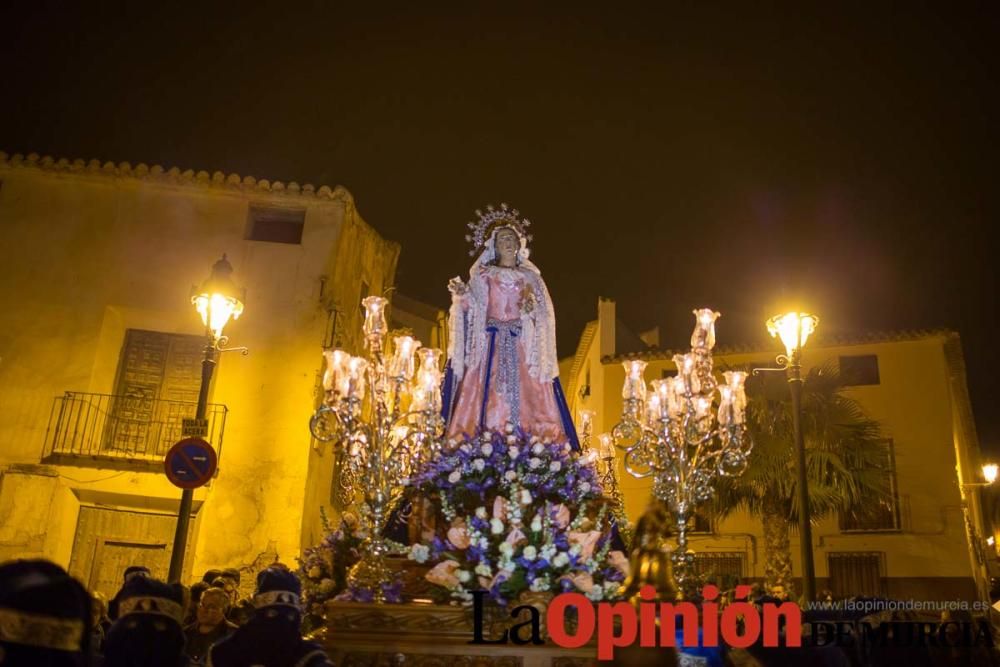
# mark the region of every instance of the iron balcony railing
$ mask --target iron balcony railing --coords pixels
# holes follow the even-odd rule
[[[197,404],[192,401],[165,400],[139,395],[113,395],[77,392],[67,392],[55,400],[48,425],[42,461],[50,463],[69,463],[126,467],[142,464],[154,468],[160,466],[169,448],[182,438],[182,419],[195,417]],[[204,437],[213,445],[220,457],[228,408],[221,404],[209,404],[206,411],[207,433]]]

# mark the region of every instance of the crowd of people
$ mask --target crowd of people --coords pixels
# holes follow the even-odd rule
[[[301,637],[301,588],[298,578],[286,567],[277,563],[258,573],[252,599],[239,598],[240,572],[234,569],[210,570],[190,588],[157,580],[144,566],[126,568],[120,590],[108,603],[100,594],[92,595],[60,566],[44,560],[19,560],[0,565],[0,666],[67,667],[326,667],[333,665],[320,645]]]

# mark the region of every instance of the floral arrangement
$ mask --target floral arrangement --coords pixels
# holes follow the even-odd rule
[[[321,518],[325,536],[320,543],[304,550],[296,573],[302,585],[304,614],[303,621],[303,632],[308,632],[322,624],[325,610],[324,603],[331,599],[358,601],[371,601],[373,597],[372,591],[357,589],[348,585],[347,574],[352,566],[360,560],[360,548],[367,534],[360,528],[357,516],[349,511],[344,513],[339,528],[333,529],[325,512],[321,507]],[[387,601],[401,602],[401,582],[397,580],[383,587]]]
[[[424,542],[412,545],[408,557],[420,563],[436,563],[425,577],[455,601],[469,602],[474,590],[487,590],[491,598],[503,606],[527,592],[550,593],[578,591],[595,601],[615,598],[629,567],[623,551],[613,549],[611,508],[603,497],[591,455],[582,456],[572,453],[568,444],[543,441],[509,425],[504,433],[487,432],[454,443],[408,482],[414,491],[439,503],[438,527],[424,534]]]

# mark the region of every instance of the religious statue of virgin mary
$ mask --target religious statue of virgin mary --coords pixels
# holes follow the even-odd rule
[[[450,438],[473,435],[482,430],[503,430],[509,423],[519,427],[528,434],[552,441],[568,442],[575,451],[579,445],[558,376],[554,310],[546,285],[537,266],[529,260],[529,220],[520,218],[519,211],[502,203],[498,209],[488,205],[486,212],[476,211],[477,221],[468,224],[471,231],[466,237],[473,245],[470,255],[475,257],[467,283],[457,277],[448,282],[452,298],[449,323],[448,366],[445,377],[442,413],[447,423],[446,436]]]

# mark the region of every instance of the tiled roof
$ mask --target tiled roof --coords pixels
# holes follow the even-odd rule
[[[875,332],[867,332],[819,335],[814,339],[810,339],[809,347],[832,347],[913,341],[936,337],[958,337],[957,332],[947,329],[910,329],[906,330]],[[718,346],[712,350],[715,356],[742,354],[779,354],[781,344],[773,343],[765,346],[759,343],[739,345]],[[655,349],[643,352],[602,357],[602,363],[612,363],[632,359],[641,359],[649,361],[671,360],[674,354],[687,352],[688,350]]]
[[[26,156],[19,154],[10,155],[0,150],[0,168],[31,168],[45,171],[143,180],[172,185],[190,186],[221,190],[240,191],[247,193],[266,193],[297,197],[345,201],[353,203],[353,196],[340,185],[333,187],[323,185],[318,188],[311,184],[301,185],[294,181],[288,183],[217,171],[210,174],[206,171],[182,170],[176,166],[167,169],[160,165],[149,166],[144,163],[133,165],[127,162],[115,163],[109,161],[57,158],[32,153]]]

